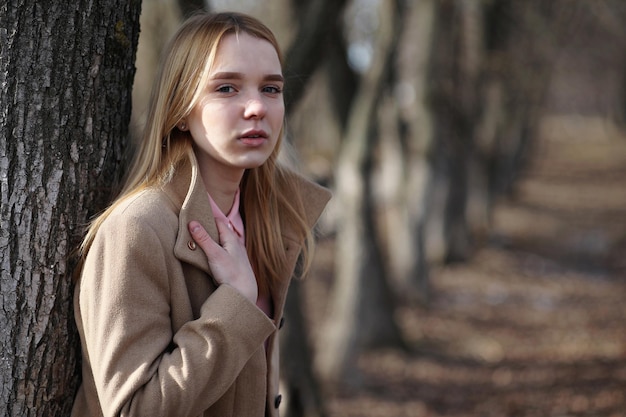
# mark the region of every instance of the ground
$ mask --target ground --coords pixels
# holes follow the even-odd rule
[[[397,316],[405,336],[412,348],[411,353],[394,350],[368,352],[358,359],[361,382],[358,388],[339,388],[330,394],[328,404],[329,417],[359,417],[564,416],[626,417],[626,137],[603,120],[578,118],[551,118],[545,123],[533,157],[513,196],[497,203],[490,240],[479,247],[470,262],[432,268],[433,301],[428,308],[406,305],[400,306]],[[332,251],[329,241],[321,243],[320,252]],[[308,286],[320,285],[313,280],[306,280]]]

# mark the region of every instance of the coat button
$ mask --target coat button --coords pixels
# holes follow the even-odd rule
[[[193,240],[189,240],[187,244],[188,248],[193,251],[196,250],[197,246],[195,242]]]
[[[278,409],[282,401],[282,394],[281,396],[280,394],[276,396],[275,399],[274,405],[276,409]]]
[[[284,325],[285,320],[284,317],[281,317],[278,328],[279,330],[282,329],[282,328]]]

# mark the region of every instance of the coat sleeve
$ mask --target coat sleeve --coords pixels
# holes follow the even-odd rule
[[[103,224],[87,256],[79,285],[79,302],[87,358],[90,362],[100,403],[105,416],[190,416],[199,415],[221,397],[230,386],[254,352],[262,347],[264,340],[276,329],[264,313],[232,287],[225,285],[218,287],[202,305],[200,318],[187,323],[174,333],[170,317],[170,289],[168,275],[173,274],[171,263],[173,242],[164,242],[159,228],[142,219],[120,216]]]

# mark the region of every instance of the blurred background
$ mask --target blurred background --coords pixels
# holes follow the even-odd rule
[[[306,278],[292,285],[283,334],[283,415],[340,417],[409,416],[626,416],[626,67],[626,2],[621,0],[144,0],[133,102],[133,131],[142,129],[147,98],[161,48],[185,16],[199,10],[248,12],[266,23],[278,36],[285,58],[288,152],[284,159],[306,175],[333,190],[335,196],[319,224],[315,264]]]

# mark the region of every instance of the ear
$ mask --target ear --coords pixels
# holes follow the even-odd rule
[[[186,131],[188,130],[188,126],[185,119],[183,119],[176,125],[178,129],[182,131]]]

